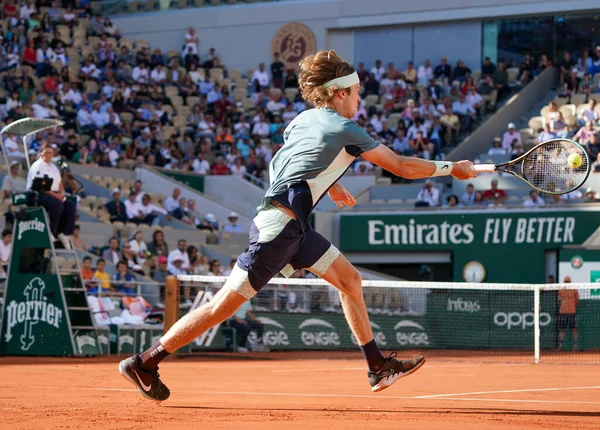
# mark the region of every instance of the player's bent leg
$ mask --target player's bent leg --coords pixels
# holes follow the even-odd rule
[[[373,337],[367,310],[364,300],[362,289],[362,280],[360,274],[348,260],[340,253],[327,269],[322,273],[315,269],[319,262],[309,269],[337,288],[340,292],[342,306],[349,325],[358,341],[369,366],[368,378],[373,392],[378,392],[390,386],[399,379],[415,372],[425,363],[425,359],[422,355],[409,360],[395,360],[396,352],[392,353],[388,358],[384,358],[378,348]]]
[[[160,379],[158,372],[158,364],[171,353],[192,341],[210,328],[230,317],[242,304],[256,293],[249,284],[247,274],[236,265],[228,280],[211,301],[206,303],[178,320],[161,339],[140,355],[135,355],[120,362],[119,370],[123,377],[133,384],[143,396],[151,400],[160,402],[166,400],[170,395],[170,391]]]

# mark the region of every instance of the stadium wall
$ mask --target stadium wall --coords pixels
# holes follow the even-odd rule
[[[370,0],[367,7],[361,0],[321,0],[317,1],[288,1],[167,11],[112,17],[126,38],[145,39],[152,45],[166,51],[183,47],[184,36],[190,26],[195,28],[200,38],[200,53],[205,55],[210,47],[215,47],[223,63],[232,68],[243,70],[271,60],[271,42],[277,31],[291,21],[300,22],[313,32],[316,49],[332,48],[341,51],[349,61],[371,61],[377,55],[403,65],[408,58],[420,62],[426,57],[437,58],[441,52],[460,52],[469,67],[478,67],[481,59],[481,22],[486,19],[591,10],[599,8],[595,0],[581,0],[566,2],[551,1],[542,3],[529,1],[508,0],[500,3],[489,0],[472,1],[467,7],[462,0],[427,0],[415,3],[380,0]]]

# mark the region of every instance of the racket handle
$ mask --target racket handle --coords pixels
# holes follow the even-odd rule
[[[481,173],[491,173],[496,172],[496,165],[492,164],[478,164],[473,166],[473,168],[477,171]]]

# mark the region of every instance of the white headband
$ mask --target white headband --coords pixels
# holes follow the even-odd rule
[[[322,85],[325,89],[335,86],[341,88],[348,88],[360,83],[359,77],[356,71],[351,74],[331,80]]]

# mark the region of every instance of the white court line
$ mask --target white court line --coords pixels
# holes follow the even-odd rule
[[[442,398],[438,397],[418,396],[389,396],[372,394],[372,395],[333,394],[319,393],[296,393],[241,391],[217,391],[195,390],[184,390],[176,390],[181,393],[191,393],[195,394],[200,393],[204,395],[242,395],[255,396],[259,395],[266,396],[293,397],[335,398],[362,398],[375,400],[380,399],[409,400],[427,400],[450,401],[474,401],[497,402],[524,403],[550,403],[577,404],[589,404],[600,405],[600,401],[596,402],[588,401],[554,400],[514,399],[499,399],[479,398],[465,397],[467,398],[455,397],[446,397]],[[72,387],[72,389],[77,390],[106,391],[129,392],[138,392],[134,389],[109,388],[87,387]],[[580,387],[583,388],[600,388],[600,387]]]
[[[451,397],[464,396],[487,394],[501,394],[508,393],[531,392],[556,391],[576,390],[591,389],[600,389],[600,386],[578,386],[576,387],[566,387],[544,388],[523,389],[503,390],[486,391],[474,392],[452,393],[448,394],[440,394],[420,396],[414,397],[423,399],[428,398]]]

